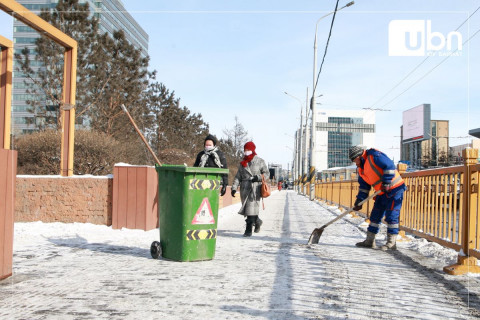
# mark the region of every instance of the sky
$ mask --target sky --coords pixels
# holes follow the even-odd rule
[[[233,128],[235,115],[257,146],[257,154],[270,163],[281,164],[284,168],[292,164],[295,132],[299,125],[300,109],[312,94],[313,74],[317,74],[324,52],[330,27],[332,15],[318,21],[318,68],[313,70],[313,46],[316,21],[335,9],[336,0],[275,1],[271,0],[223,1],[216,0],[194,1],[122,0],[125,7],[149,35],[150,70],[158,70],[158,80],[166,85],[192,113],[200,113],[209,125],[211,133],[219,138],[224,137],[223,130]],[[431,120],[450,120],[450,146],[469,143],[468,130],[480,127],[480,58],[480,9],[472,18],[467,19],[480,5],[480,1],[415,1],[403,0],[385,1],[357,0],[353,6],[340,10],[336,16],[326,56],[315,93],[323,96],[317,99],[319,110],[362,110],[366,108],[381,109],[376,111],[376,135],[374,147],[383,151],[397,162],[400,158],[400,128],[404,111],[424,103],[431,103]],[[402,42],[389,34],[389,24],[395,20],[420,20],[431,25],[431,34],[446,37],[458,28],[464,46],[447,59],[444,55],[454,51],[440,45],[441,37],[432,38],[430,43],[438,47],[430,57],[425,56],[389,55],[389,44]],[[0,12],[0,33],[8,38],[12,18]],[[338,7],[344,6],[348,1],[341,0]],[[421,40],[429,43],[427,34]]]

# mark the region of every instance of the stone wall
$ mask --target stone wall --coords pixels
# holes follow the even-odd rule
[[[33,176],[24,176],[18,175],[16,181],[15,222],[30,222],[34,221],[51,222],[63,222],[68,223],[75,222],[90,223],[110,226],[112,223],[112,209],[113,177],[95,177],[91,176],[87,177]]]
[[[105,176],[99,177],[89,176],[85,177],[81,176],[68,177],[52,176],[29,176],[17,175],[16,180],[15,211],[14,222],[32,222],[36,221],[49,222],[59,222],[70,223],[75,222],[112,226],[113,191],[113,176]],[[219,209],[240,202],[240,196],[239,191],[235,198],[231,198],[231,187],[229,186],[225,195],[219,199]]]

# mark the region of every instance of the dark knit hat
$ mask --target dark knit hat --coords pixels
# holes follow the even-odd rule
[[[209,140],[213,141],[213,143],[216,147],[217,141],[216,137],[210,134],[208,134],[204,141],[207,142],[205,141]]]
[[[365,147],[360,145],[356,145],[358,146],[351,146],[349,149],[349,157],[352,162],[358,157],[362,155],[365,150]]]

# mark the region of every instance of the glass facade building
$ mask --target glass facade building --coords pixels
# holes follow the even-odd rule
[[[364,145],[368,147],[374,146],[375,142],[375,112],[368,110],[332,110],[326,111],[318,112],[315,134],[316,134],[316,144],[314,152],[316,152],[316,163],[314,165],[318,172],[326,169],[338,167],[345,167],[353,164],[348,157],[348,149],[353,145]]]
[[[99,32],[112,34],[117,30],[123,30],[129,42],[142,52],[145,58],[148,54],[148,35],[125,9],[121,1],[117,0],[80,0],[79,3],[88,3],[91,12],[95,17],[99,19]],[[49,103],[45,96],[40,94],[34,95],[27,93],[27,89],[26,81],[32,83],[33,82],[20,72],[16,71],[15,61],[14,64],[14,70],[12,92],[12,132],[16,135],[35,131],[42,118],[36,117],[34,113],[30,112],[31,107],[27,104],[27,100],[38,101],[46,106]],[[14,53],[19,55],[23,49],[27,47],[32,55],[30,57],[32,70],[36,71],[43,67],[39,61],[32,60],[35,58],[35,42],[39,35],[35,30],[14,19],[13,31]],[[17,0],[18,3],[37,14],[43,9],[51,9],[56,7],[58,0]]]

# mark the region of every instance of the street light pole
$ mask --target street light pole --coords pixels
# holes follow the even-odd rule
[[[317,37],[318,25],[321,20],[330,15],[354,4],[354,1],[351,1],[344,6],[337,10],[329,13],[323,16],[317,20],[315,27],[314,50],[313,76],[313,88],[311,102],[312,118],[312,122],[311,135],[312,133],[311,142],[310,161],[311,171],[313,168],[313,175],[312,179],[310,196],[310,200],[314,200],[314,187],[316,172],[315,168],[316,160],[315,152],[316,142],[316,108],[315,95],[317,75]]]
[[[305,124],[304,143],[303,164],[303,173],[302,178],[303,180],[303,175],[307,176],[308,172],[308,160],[309,154],[310,140],[308,140],[310,136],[309,133],[308,123],[309,115],[308,98],[309,100],[308,86],[306,92],[305,114]],[[302,193],[306,194],[306,185],[304,185],[303,184]]]
[[[299,134],[296,151],[297,156],[296,167],[297,169],[295,174],[297,179],[299,175],[300,176],[303,175],[302,154],[302,146],[303,124],[303,106],[302,101],[298,98],[292,95],[287,92],[283,92],[292,98],[296,99],[299,102],[300,106],[300,119]]]

